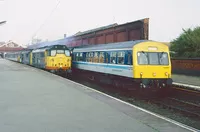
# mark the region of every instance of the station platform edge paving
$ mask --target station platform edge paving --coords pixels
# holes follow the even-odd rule
[[[200,89],[200,77],[196,76],[192,76],[177,74],[172,74],[172,78],[174,83],[177,83],[181,85],[181,84],[186,85],[198,86],[196,87],[198,88],[199,86],[199,91]]]
[[[8,132],[16,132],[20,131],[39,132],[43,131],[54,132],[74,131],[97,132],[103,132],[107,131],[112,132],[120,132],[124,131],[129,132],[146,132],[163,131],[161,132],[178,131],[185,132],[194,130],[182,127],[148,113],[119,101],[110,97],[68,80],[40,70],[31,67],[6,60],[1,59],[0,62],[0,125],[1,131]]]

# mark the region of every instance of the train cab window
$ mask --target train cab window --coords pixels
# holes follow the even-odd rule
[[[168,54],[165,52],[161,52],[163,53],[159,53],[159,58],[161,66],[162,65],[169,65],[169,61]]]
[[[104,59],[105,55],[104,57],[104,52],[100,52],[99,55],[99,61],[100,63],[104,63]]]
[[[66,56],[70,56],[70,51],[69,50],[65,50],[65,54]]]
[[[55,56],[56,54],[56,50],[51,50],[51,56]]]
[[[120,64],[124,64],[125,54],[125,52],[118,52],[117,54],[118,58],[118,62],[116,63]]]
[[[149,53],[149,64],[152,65],[158,65],[159,64],[158,53]]]
[[[111,52],[110,59],[110,63],[115,64],[116,64],[116,52]]]
[[[57,54],[64,54],[64,50],[57,50]]]
[[[138,60],[138,64],[144,65],[148,64],[148,54],[144,52],[138,52],[137,54]]]

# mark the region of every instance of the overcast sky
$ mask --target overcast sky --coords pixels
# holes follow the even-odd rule
[[[0,27],[0,41],[5,41],[12,40],[18,43],[23,44],[27,44],[36,33],[36,36],[44,40],[46,39],[53,40],[58,39],[63,37],[63,34],[71,35],[79,31],[83,31],[107,25],[114,23],[122,24],[123,23],[134,21],[139,19],[148,18],[150,23],[149,39],[159,41],[170,41],[178,36],[182,32],[182,28],[192,28],[196,26],[200,26],[200,0],[0,0],[0,21],[6,20],[8,22]],[[58,5],[56,9],[57,3]]]

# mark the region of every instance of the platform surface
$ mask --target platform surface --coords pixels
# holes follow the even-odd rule
[[[182,84],[189,85],[199,86],[200,89],[200,77],[196,76],[192,76],[177,74],[172,74],[172,76],[173,82]]]
[[[160,131],[163,132],[187,132],[188,130],[165,120],[159,118],[126,104],[97,92],[68,80],[38,69],[6,60],[0,59],[0,130],[3,132],[156,132]]]

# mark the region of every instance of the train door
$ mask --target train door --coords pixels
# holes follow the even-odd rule
[[[35,66],[36,66],[36,62],[37,56],[36,58],[36,53],[33,53],[32,56],[32,65]]]
[[[104,69],[105,69],[104,73],[109,73],[109,69],[110,57],[110,52],[105,52],[105,61],[104,61],[106,65],[105,65]]]
[[[32,65],[32,52],[30,52],[29,55],[29,64]]]

